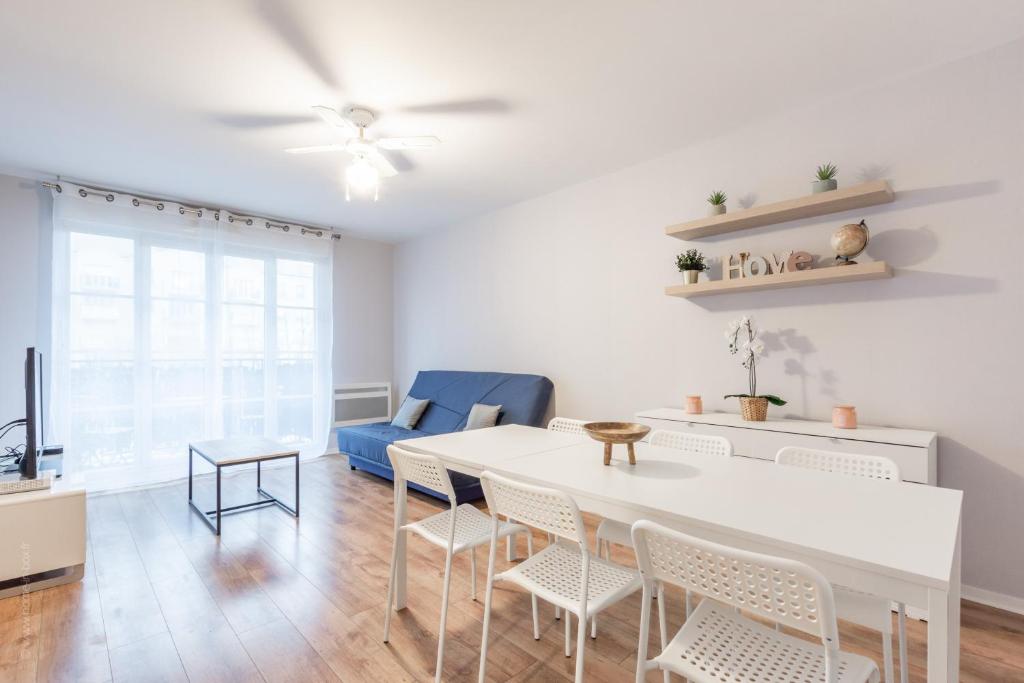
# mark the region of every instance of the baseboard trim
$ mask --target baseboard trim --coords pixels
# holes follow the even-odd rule
[[[1024,615],[1024,598],[1003,594],[993,591],[966,585],[962,587],[962,598],[971,601],[1018,614]]]

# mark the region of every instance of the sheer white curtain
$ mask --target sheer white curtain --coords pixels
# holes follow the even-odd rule
[[[52,418],[46,439],[65,445],[65,470],[92,490],[153,483],[186,476],[188,441],[246,435],[268,436],[297,446],[305,458],[323,454],[331,426],[332,240],[264,227],[265,222],[206,209],[136,199],[128,195],[98,193],[62,181],[62,192],[54,193],[52,340],[50,407]]]

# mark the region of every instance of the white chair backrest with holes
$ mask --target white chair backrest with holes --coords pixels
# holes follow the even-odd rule
[[[548,424],[547,429],[554,432],[584,435],[583,426],[587,421],[561,417],[554,417]]]
[[[491,514],[500,516],[581,544],[581,548],[587,549],[587,537],[581,514],[576,504],[568,494],[560,490],[526,484],[486,471],[480,477],[487,504]]]
[[[695,453],[731,457],[733,453],[732,443],[726,437],[708,435],[694,434],[668,430],[656,430],[651,434],[649,439],[651,445],[672,448]]]
[[[446,468],[438,458],[431,455],[412,452],[390,444],[387,448],[387,453],[395,473],[395,482],[396,486],[408,481],[447,495],[453,507],[456,505],[456,495]]]
[[[646,520],[640,520],[632,525],[632,535],[641,576],[645,581],[663,581],[804,632],[820,637],[826,649],[826,658],[839,658],[839,639],[833,592],[830,584],[820,572],[801,562],[737,549],[687,535]]]
[[[775,460],[777,464],[861,477],[899,482],[901,478],[899,466],[889,458],[878,456],[835,452],[801,447],[786,447],[779,450]]]

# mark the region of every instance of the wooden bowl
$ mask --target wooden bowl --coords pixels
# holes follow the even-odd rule
[[[634,448],[633,444],[640,440],[650,432],[650,427],[642,424],[625,422],[592,422],[583,424],[583,430],[592,438],[605,444],[604,451],[604,465],[610,465],[613,444],[626,444],[630,465],[636,465]]]

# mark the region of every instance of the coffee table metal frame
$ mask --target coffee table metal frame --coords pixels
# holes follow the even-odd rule
[[[189,443],[188,482],[188,504],[218,537],[221,532],[221,518],[225,514],[271,505],[277,505],[295,517],[299,517],[299,495],[300,485],[299,452],[288,453],[245,460],[238,462],[219,464]],[[257,483],[256,490],[261,499],[254,501],[222,508],[221,469],[225,467],[246,464],[256,462]],[[263,461],[277,460],[285,458],[295,458],[295,503],[294,508],[283,502],[262,488],[261,475],[261,465]],[[197,453],[205,460],[215,467],[216,489],[216,507],[212,510],[204,510],[197,505],[193,497],[193,453]]]

